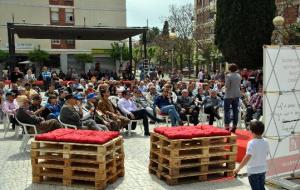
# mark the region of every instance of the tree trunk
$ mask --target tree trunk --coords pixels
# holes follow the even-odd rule
[[[197,76],[199,72],[199,61],[197,61],[196,64],[196,71],[195,76],[197,79]]]
[[[38,78],[41,73],[41,63],[37,62],[35,64],[36,68],[35,73],[36,78]]]
[[[2,82],[3,78],[3,72],[5,63],[4,62],[0,62],[0,79]]]
[[[184,69],[183,68],[183,56],[184,55],[180,54],[180,70]]]

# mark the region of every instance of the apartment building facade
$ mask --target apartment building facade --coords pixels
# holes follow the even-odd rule
[[[216,6],[217,0],[195,0],[195,5],[196,19],[196,26],[201,32],[200,40],[214,40],[215,21],[216,19]]]
[[[8,48],[8,40],[6,24],[8,22],[29,24],[46,25],[73,26],[95,26],[118,27],[126,27],[126,0],[43,0],[0,0],[0,49],[7,50]],[[59,57],[61,68],[65,73],[72,68],[74,70],[81,69],[76,62],[74,58],[74,54],[85,53],[91,53],[95,58],[96,67],[99,69],[99,63],[102,70],[110,70],[114,71],[116,67],[109,54],[112,41],[71,40],[51,39],[47,40],[33,39],[21,39],[16,35],[15,41],[16,51],[16,55],[26,55],[27,53],[35,48],[39,48]]]

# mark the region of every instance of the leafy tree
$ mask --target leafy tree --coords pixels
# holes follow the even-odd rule
[[[116,61],[117,60],[121,60],[121,54],[122,56],[122,60],[129,60],[130,58],[129,52],[129,48],[123,43],[122,42],[122,46],[118,45],[120,44],[115,42],[111,44],[112,49],[111,53],[111,57]]]
[[[5,61],[9,56],[9,53],[5,51],[1,50],[0,51],[0,63]]]
[[[44,66],[45,62],[47,62],[49,59],[49,53],[45,51],[40,49],[40,47],[39,47],[35,49],[34,50],[29,52],[28,55],[29,60],[33,62],[35,62],[36,66],[36,75],[39,75],[41,70],[41,67]]]
[[[274,28],[272,21],[275,15],[276,8],[274,0],[231,0],[229,3],[228,0],[217,0],[217,14],[215,32],[216,33],[215,40],[216,45],[221,51],[226,61],[236,63],[241,67],[256,68],[261,67],[263,62],[263,52],[262,47],[266,44],[270,44],[271,35]]]
[[[84,63],[89,63],[93,62],[94,58],[91,54],[77,54],[73,57],[75,58],[77,62]]]
[[[168,18],[170,25],[172,29],[175,29],[177,36],[176,40],[175,41],[175,48],[174,48],[177,53],[179,57],[180,69],[182,70],[183,66],[183,62],[185,58],[188,62],[188,65],[191,66],[192,59],[193,55],[193,42],[192,37],[194,28],[193,25],[194,8],[191,4],[187,4],[182,6],[171,5],[169,10],[170,14]]]
[[[151,60],[155,57],[156,53],[156,47],[152,46],[152,47],[147,48],[147,53],[150,64],[151,62]]]
[[[146,36],[147,44],[149,45],[153,45],[156,37],[159,36],[160,32],[159,28],[158,27],[154,27],[150,29],[147,32]],[[139,37],[140,44],[143,44],[143,36],[142,33]]]

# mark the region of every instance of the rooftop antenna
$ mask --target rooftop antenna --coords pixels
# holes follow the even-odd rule
[[[148,17],[146,21],[147,25],[146,25],[148,29]]]
[[[84,27],[86,27],[86,17],[84,17]]]

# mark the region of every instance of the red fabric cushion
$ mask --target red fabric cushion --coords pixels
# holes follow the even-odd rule
[[[131,81],[123,81],[123,84],[131,84]]]
[[[251,132],[250,132],[246,130],[236,130],[237,140],[237,156],[236,160],[237,162],[241,162],[244,157],[246,154],[247,145],[249,141],[253,138]]]
[[[53,131],[35,136],[35,140],[44,141],[66,142],[78,143],[99,144],[104,144],[109,141],[119,136],[119,132],[111,131],[100,131],[84,130],[64,129],[58,129]]]
[[[42,81],[35,81],[35,85],[39,86],[43,86],[44,84],[44,82]]]
[[[231,135],[229,134],[231,133],[224,129],[217,128],[213,126],[209,125],[202,125],[200,126],[189,126],[169,127],[163,127],[155,128],[154,130],[155,132],[165,136],[170,139],[188,139],[200,137],[219,136]]]

